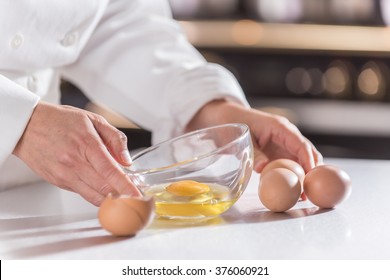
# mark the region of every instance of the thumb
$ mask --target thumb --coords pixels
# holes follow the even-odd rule
[[[127,166],[132,165],[132,160],[130,154],[128,150],[127,142],[127,138],[125,134],[111,125],[101,116],[93,115],[94,116],[89,116],[96,130],[106,146],[110,153],[116,161],[122,165]]]
[[[255,172],[260,173],[261,173],[262,170],[269,161],[268,157],[262,152],[259,146],[256,141],[251,141],[253,142],[254,158],[254,163],[253,168]]]

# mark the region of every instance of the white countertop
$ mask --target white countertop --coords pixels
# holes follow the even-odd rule
[[[343,169],[352,177],[352,196],[334,210],[320,210],[308,201],[300,202],[291,210],[285,213],[272,213],[265,209],[259,201],[257,194],[258,175],[253,176],[245,192],[236,205],[220,217],[199,225],[182,225],[171,222],[156,220],[147,228],[131,238],[119,238],[113,237],[100,227],[97,217],[97,209],[75,194],[61,190],[46,183],[39,183],[9,190],[0,193],[0,259],[7,259],[190,259],[322,259],[390,259],[390,161],[335,159],[327,159],[326,163],[333,164]]]

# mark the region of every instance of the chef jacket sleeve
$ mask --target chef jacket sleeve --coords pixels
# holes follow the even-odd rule
[[[16,83],[1,75],[0,76],[0,129],[1,133],[0,158],[0,166],[13,151],[27,124],[33,111],[39,100],[39,97]]]
[[[62,69],[63,75],[77,86],[93,101],[106,105],[143,127],[153,132],[153,142],[161,141],[182,133],[187,124],[198,110],[209,101],[222,98],[231,100],[249,106],[237,81],[231,73],[221,66],[207,62],[187,40],[178,23],[172,19],[169,6],[166,1],[145,0],[131,1],[120,0],[110,2],[104,15],[77,60],[72,64]]]

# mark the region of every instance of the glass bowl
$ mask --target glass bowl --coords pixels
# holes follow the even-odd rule
[[[244,124],[225,124],[194,131],[150,147],[138,153],[132,157],[133,161],[132,165],[125,169],[129,177],[145,196],[154,196],[156,217],[172,219],[195,219],[216,217],[230,208],[239,198],[245,189],[251,176],[253,164],[253,148],[249,128]]]

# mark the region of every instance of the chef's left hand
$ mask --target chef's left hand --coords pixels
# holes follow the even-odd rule
[[[227,123],[244,123],[248,125],[251,131],[254,148],[254,171],[261,172],[264,167],[269,161],[280,158],[289,158],[301,164],[306,173],[317,165],[322,163],[322,155],[308,139],[304,137],[295,125],[290,122],[287,118],[253,109],[247,108],[239,104],[222,100],[214,100],[202,107],[187,126],[187,130],[194,130],[204,127]]]

